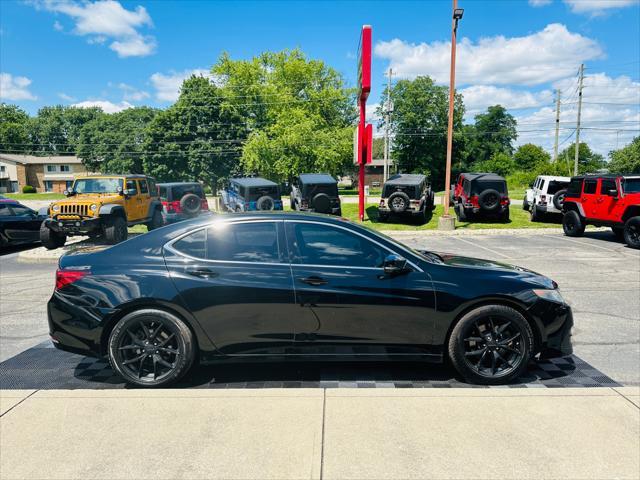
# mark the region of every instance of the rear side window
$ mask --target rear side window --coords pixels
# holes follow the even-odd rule
[[[615,180],[611,179],[603,179],[602,178],[601,183],[600,193],[604,195],[608,195],[609,190],[617,190],[616,184]]]
[[[280,262],[277,228],[276,222],[249,222],[247,223],[234,223],[217,225],[210,228],[207,233],[207,260],[227,261],[258,262],[263,263],[276,263]]]
[[[204,259],[206,258],[206,231],[204,228],[182,238],[173,244],[172,247],[179,252],[192,257]]]
[[[8,206],[0,204],[0,217],[9,216],[11,216],[11,211],[10,211]]]
[[[569,184],[567,195],[570,196],[578,196],[581,194],[582,188],[583,179],[579,178],[575,178],[570,181]]]
[[[583,193],[586,194],[595,194],[596,192],[597,181],[595,179],[593,180],[586,180],[584,183],[584,188]]]
[[[140,191],[142,194],[146,194],[149,192],[148,185],[146,180],[140,180],[139,183],[140,187]]]
[[[158,188],[159,196],[164,200],[168,200],[168,188],[165,186],[158,186]]]

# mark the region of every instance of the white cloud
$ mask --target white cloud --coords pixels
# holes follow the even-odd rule
[[[143,56],[149,55],[154,52],[156,45],[155,38],[138,32],[140,28],[154,26],[151,18],[144,7],[138,6],[133,10],[126,10],[119,1],[111,0],[100,0],[92,2],[80,2],[73,0],[35,0],[34,5],[39,8],[71,17],[76,24],[73,31],[77,35],[89,37],[89,43],[103,43],[108,39],[112,40],[109,47],[117,53],[120,57]]]
[[[569,31],[563,24],[550,24],[541,31],[522,37],[507,38],[503,36],[482,38],[475,43],[465,37],[458,46],[457,77],[457,84],[486,85],[514,84],[521,85],[536,85],[563,78],[573,74],[581,62],[602,57],[603,51],[596,41]],[[419,75],[429,75],[442,84],[448,84],[449,80],[450,52],[451,42],[439,42],[411,44],[398,39],[378,42],[375,47],[375,54],[379,57],[388,59],[392,68],[402,77],[412,78]]]
[[[29,87],[32,82],[29,78],[18,76],[14,76],[8,73],[0,73],[0,99],[5,100],[11,100],[15,101],[22,100],[36,100],[37,97],[29,91]]]
[[[520,109],[538,107],[542,104],[551,102],[553,98],[553,93],[549,90],[545,90],[538,92],[533,92],[526,90],[517,90],[487,85],[475,85],[463,89],[458,92],[464,96],[464,103],[467,110],[467,114],[473,114],[485,109],[490,106],[499,104],[508,109]]]
[[[63,31],[64,29],[63,25],[58,21],[56,20],[53,25],[54,29],[57,31]]]
[[[63,100],[69,102],[74,102],[77,100],[76,98],[66,94],[62,92],[60,92],[59,94],[58,92],[58,97]]]
[[[183,81],[193,75],[211,77],[210,71],[203,69],[194,69],[177,72],[173,71],[166,75],[158,72],[151,75],[150,80],[156,91],[156,97],[159,101],[166,102],[175,102],[178,98]]]
[[[640,0],[563,0],[570,8],[573,13],[585,13],[597,16],[603,14],[608,10],[627,7],[640,4]]]
[[[537,7],[544,6],[548,5],[552,3],[552,0],[529,0],[528,2],[530,6]]]
[[[126,101],[141,101],[145,99],[150,97],[150,95],[147,91],[139,90],[134,87],[124,83],[118,84],[118,88],[123,91],[123,99]]]
[[[134,106],[128,102],[123,101],[117,104],[109,101],[103,100],[88,100],[73,104],[74,107],[86,108],[93,107],[99,107],[106,113],[116,113]]]

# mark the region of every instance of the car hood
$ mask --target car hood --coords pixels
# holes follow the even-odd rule
[[[122,196],[117,194],[109,193],[107,194],[89,194],[75,195],[71,197],[53,202],[55,204],[61,205],[62,204],[94,203],[114,203],[122,201]]]

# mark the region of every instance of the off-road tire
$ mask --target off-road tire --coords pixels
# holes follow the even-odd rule
[[[571,237],[579,237],[583,235],[586,226],[580,215],[574,210],[569,210],[564,214],[562,222],[564,234]]]
[[[257,210],[270,211],[275,209],[275,200],[271,197],[267,195],[264,195],[257,200],[256,205]]]
[[[527,198],[526,194],[523,200],[523,210],[528,211],[529,211],[530,207],[531,207],[527,199]]]
[[[202,207],[202,199],[193,193],[188,194],[183,196],[180,200],[180,207],[183,212],[188,215],[193,216],[197,215],[201,211]]]
[[[313,197],[311,204],[315,212],[320,213],[331,213],[331,199],[327,194],[323,193],[319,193]]]
[[[616,239],[620,241],[624,241],[624,227],[611,227],[612,232],[616,238]]]
[[[631,248],[640,249],[640,216],[636,216],[628,219],[625,224],[624,231],[624,239],[626,244]]]
[[[565,196],[566,198],[567,189],[563,189],[556,192],[553,197],[553,205],[560,211],[562,211],[562,209],[564,202]]]
[[[469,219],[465,211],[463,206],[461,204],[457,204],[459,205],[454,206],[455,214],[456,212],[457,220],[460,222],[467,222]]]
[[[510,213],[509,209],[506,209],[500,216],[500,220],[504,223],[509,223],[510,221]]]
[[[161,211],[158,209],[154,209],[153,215],[152,216],[152,220],[146,224],[148,232],[158,228],[162,227],[164,222]]]
[[[542,221],[544,217],[543,213],[538,212],[537,206],[535,204],[531,207],[530,214],[530,220],[531,222],[535,222]]]
[[[455,326],[448,341],[448,354],[452,365],[466,381],[475,384],[494,385],[507,384],[522,375],[526,369],[534,348],[534,336],[528,321],[516,310],[510,307],[502,305],[487,305],[477,308],[464,315]],[[492,375],[482,374],[471,365],[465,357],[465,336],[477,321],[481,323],[490,317],[509,321],[513,329],[519,335],[515,341],[521,341],[518,346],[522,354],[513,368],[498,375]]]
[[[111,366],[125,381],[139,386],[150,387],[158,387],[165,386],[177,381],[185,375],[194,363],[196,352],[196,347],[192,332],[186,324],[179,318],[165,311],[152,309],[145,309],[132,312],[123,317],[115,326],[109,337],[108,346],[108,356]],[[166,336],[159,338],[157,343],[161,344],[166,338],[168,332],[174,335],[171,341],[176,340],[170,345],[175,345],[178,354],[174,355],[167,353],[168,348],[158,347],[160,351],[154,351],[150,344],[145,347],[144,340],[137,340],[141,343],[139,351],[132,354],[148,352],[149,360],[146,356],[147,365],[155,363],[158,356],[162,355],[167,362],[175,358],[174,366],[165,376],[156,379],[136,376],[134,372],[124,364],[125,358],[121,344],[132,340],[131,336],[127,331],[136,327],[140,322],[144,322],[148,329],[157,326],[155,331]],[[154,330],[150,330],[152,336]]]
[[[389,214],[385,212],[379,212],[378,215],[378,220],[381,222],[387,222],[389,219]]]
[[[125,219],[120,215],[116,215],[105,220],[104,235],[106,243],[111,244],[116,244],[122,242],[126,240],[128,235],[127,227],[127,223]]]
[[[392,212],[397,213],[402,213],[408,208],[410,204],[410,200],[407,194],[403,192],[395,192],[389,196],[387,203]]]
[[[480,193],[478,197],[478,203],[482,211],[489,213],[494,212],[500,207],[500,201],[501,195],[497,190],[491,189],[487,189]],[[495,201],[492,201],[494,198],[495,197]]]
[[[61,233],[56,232],[47,227],[45,223],[43,222],[40,227],[40,240],[42,244],[45,248],[49,250],[53,250],[62,247],[66,242],[66,235]]]

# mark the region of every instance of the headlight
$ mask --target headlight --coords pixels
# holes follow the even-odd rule
[[[52,207],[52,211],[55,212],[59,212],[60,210],[60,205],[54,204]]]
[[[90,204],[90,209],[92,212],[96,211],[98,207],[97,204],[92,204],[91,206]]]
[[[554,290],[546,289],[536,289],[532,291],[537,295],[537,296],[546,300],[562,304],[567,304],[563,298],[558,289],[552,289]]]

